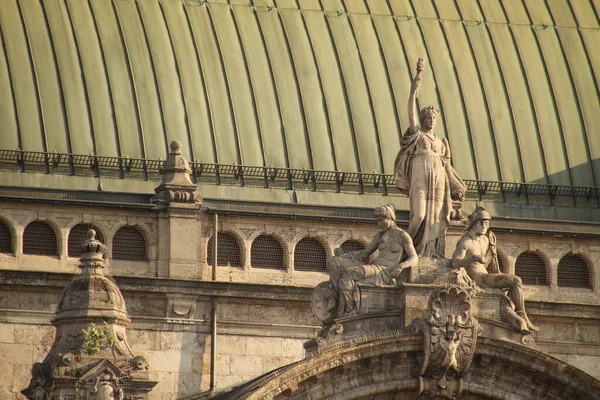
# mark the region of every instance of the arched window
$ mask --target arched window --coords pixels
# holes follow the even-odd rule
[[[0,219],[0,253],[14,253],[13,236],[9,227],[5,222]]]
[[[286,268],[283,249],[279,241],[273,236],[263,234],[257,237],[253,242],[251,248],[251,264],[253,268],[260,268],[285,270]]]
[[[359,241],[358,240],[350,239],[351,240],[347,240],[339,247],[344,250],[345,253],[355,251],[365,250],[365,245]]]
[[[590,271],[589,264],[585,258],[579,254],[569,253],[561,258],[558,265],[558,286],[561,287],[586,288],[593,288],[590,277]]]
[[[218,234],[217,265],[222,266],[228,266],[241,268],[243,267],[240,242],[234,233],[227,232],[219,232]],[[213,266],[213,249],[214,245],[213,236],[209,240],[207,248],[207,264]]]
[[[96,230],[96,240],[97,240],[104,244],[104,237],[102,233],[95,225],[88,223],[80,223],[72,228],[69,233],[68,242],[68,257],[79,257],[81,254],[80,246],[87,240],[87,232],[91,229]]]
[[[148,257],[147,242],[141,229],[136,226],[122,226],[115,234],[112,241],[112,256],[113,260],[136,261],[148,261]]]
[[[546,264],[541,255],[536,252],[530,251],[526,251],[519,255],[516,261],[515,268],[515,272],[522,280],[525,285],[536,285],[540,286],[549,285]]]
[[[58,247],[56,234],[53,228],[48,224],[42,221],[35,221],[27,225],[23,233],[23,254],[54,256],[58,256]]]
[[[327,254],[321,242],[317,239],[313,237],[305,237],[299,241],[296,245],[294,253],[294,269],[298,271],[306,271],[327,272],[327,268],[326,264],[327,258]]]

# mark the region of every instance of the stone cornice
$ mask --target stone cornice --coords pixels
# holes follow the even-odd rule
[[[224,301],[240,299],[253,302],[260,301],[268,302],[271,300],[302,303],[309,304],[313,288],[276,285],[263,285],[248,283],[201,281],[123,276],[111,276],[123,292],[135,292],[161,294],[183,294],[195,297],[202,297],[217,296]],[[59,292],[73,279],[74,274],[29,271],[1,270],[0,275],[0,289],[5,290],[25,290],[29,288],[38,291],[41,285],[47,290]],[[564,317],[595,320],[600,318],[600,305],[580,304],[569,302],[557,302],[527,301],[528,307],[532,315]]]
[[[216,296],[233,299],[238,298],[257,300],[268,300],[276,298],[277,300],[286,301],[310,302],[312,287],[294,287],[278,285],[262,285],[247,283],[200,281],[183,280],[162,278],[152,278],[121,276],[112,276],[122,291],[153,293],[167,293],[190,294],[196,296]],[[17,288],[37,287],[42,286],[52,289],[62,290],[71,280],[75,274],[28,271],[2,270],[0,274],[0,287],[6,288],[10,287]]]

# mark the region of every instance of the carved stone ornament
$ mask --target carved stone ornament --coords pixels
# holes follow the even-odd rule
[[[474,298],[475,296],[484,292],[469,276],[464,268],[452,270],[438,277],[433,283],[434,285],[443,286],[455,285],[466,290],[471,298]]]
[[[181,151],[182,143],[178,141],[173,141],[170,146],[171,151],[163,167],[160,172],[162,176],[162,182],[155,190],[156,194],[152,197],[152,202],[157,203],[155,209],[159,210],[167,208],[172,203],[198,203],[202,201],[202,197],[195,193],[197,186],[190,179],[192,171],[187,160],[183,156]]]
[[[316,338],[316,342],[319,347],[320,348],[328,346],[332,344],[340,341],[340,335],[344,332],[344,328],[342,324],[338,323],[334,323],[329,326],[324,327],[318,334]]]
[[[28,387],[21,392],[26,398],[39,400],[74,399],[121,400],[125,398],[145,399],[157,382],[149,380],[148,363],[142,356],[134,356],[127,342],[125,329],[130,322],[123,297],[117,285],[104,276],[103,271],[105,264],[103,257],[107,247],[96,239],[94,230],[88,230],[88,238],[81,247],[82,253],[79,266],[81,274],[77,275],[61,295],[55,316],[52,321],[57,330],[55,340],[48,354],[43,362],[34,364],[32,370],[32,378]]]
[[[321,282],[321,283],[314,288],[312,293],[311,306],[313,313],[320,322],[324,323],[333,319],[335,310],[337,303],[337,293],[332,289],[330,281]]]
[[[342,317],[346,315],[352,315],[358,312],[360,299],[358,284],[366,286],[395,286],[402,270],[417,265],[418,257],[411,240],[407,233],[397,226],[396,221],[395,207],[391,205],[386,205],[375,208],[374,216],[381,231],[375,235],[370,244],[364,250],[346,252],[341,248],[336,249],[333,257],[329,258],[327,264],[332,289],[337,294],[337,305],[334,313],[335,317]]]
[[[412,237],[414,245],[419,256],[445,257],[446,231],[452,217],[460,219],[460,213],[456,210],[463,203],[466,185],[452,166],[450,148],[447,140],[436,137],[434,130],[439,112],[434,106],[425,107],[419,112],[416,107],[419,89],[423,78],[424,60],[420,57],[417,63],[417,72],[412,81],[408,104],[409,127],[401,139],[401,148],[395,161],[394,169],[397,189],[411,198],[410,221],[407,233]],[[454,206],[453,200],[457,202]]]
[[[417,331],[421,331],[424,335],[424,351],[419,376],[419,391],[424,398],[437,398],[456,399],[461,391],[461,378],[469,368],[476,349],[477,336],[481,333],[478,322],[471,314],[471,298],[467,290],[455,285],[442,287],[433,292],[429,300],[429,314],[426,318],[413,320],[412,327]]]

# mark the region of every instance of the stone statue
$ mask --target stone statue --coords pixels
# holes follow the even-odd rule
[[[525,311],[522,282],[518,276],[499,272],[495,234],[489,230],[490,214],[482,207],[477,207],[469,218],[468,231],[458,242],[451,264],[454,269],[464,268],[471,279],[484,288],[508,289],[508,296],[514,305],[516,313],[509,309],[510,317],[514,320],[510,322],[523,333],[528,333],[539,329],[531,323]],[[493,272],[489,274],[486,268],[488,264]]]
[[[412,83],[408,104],[408,111],[410,126],[401,139],[401,148],[395,160],[396,187],[410,198],[410,220],[408,231],[419,256],[445,257],[445,236],[450,214],[453,210],[452,200],[463,200],[466,186],[451,165],[449,144],[445,138],[441,140],[435,136],[434,131],[439,111],[432,106],[425,107],[417,114],[416,101],[424,67],[424,60],[420,57],[417,64],[417,73]]]
[[[346,253],[340,248],[336,249],[335,256],[330,259],[328,265],[331,284],[334,290],[338,295],[337,308],[335,314],[337,317],[357,311],[359,295],[356,284],[361,283],[378,286],[394,285],[396,279],[404,268],[415,266],[419,261],[410,236],[396,225],[395,209],[392,205],[377,207],[374,214],[381,232],[377,233],[373,240],[364,250]],[[375,259],[368,263],[367,258],[377,250],[379,251]]]

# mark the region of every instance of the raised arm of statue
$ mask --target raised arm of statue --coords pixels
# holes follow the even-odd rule
[[[418,92],[422,79],[422,72],[424,68],[424,62],[423,58],[419,58],[417,64],[417,72],[415,76],[412,81],[408,104],[408,113],[410,125],[410,134],[413,134],[417,132],[419,128],[419,114],[416,105],[416,100],[418,96]]]

